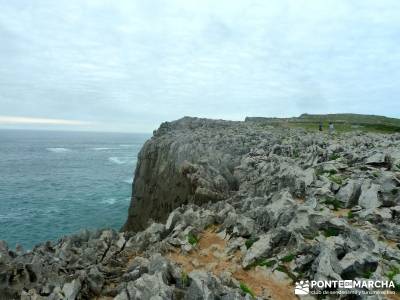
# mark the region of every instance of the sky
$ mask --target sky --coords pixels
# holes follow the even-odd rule
[[[162,122],[189,116],[242,120],[247,116],[269,116],[288,117],[306,113],[336,113],[345,112],[383,115],[400,118],[400,1],[396,0],[275,0],[197,0],[34,0],[0,0],[0,128],[52,129],[139,132],[151,132]]]

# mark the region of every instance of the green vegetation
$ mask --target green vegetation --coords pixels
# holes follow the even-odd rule
[[[340,158],[340,155],[336,153],[333,153],[329,158],[329,160],[335,160]]]
[[[350,219],[354,218],[354,213],[351,211],[349,211],[347,215],[348,218]]]
[[[332,176],[338,173],[337,172],[335,169],[331,169],[331,171],[330,169],[328,173]]]
[[[398,189],[392,189],[391,192],[391,194],[395,196],[396,195],[398,194]]]
[[[187,273],[186,272],[182,272],[181,277],[181,282],[182,286],[185,286],[183,287],[189,286],[190,282],[190,279]]]
[[[256,265],[261,266],[271,267],[275,265],[277,261],[275,260],[269,260],[263,259],[258,261],[257,260]]]
[[[333,206],[335,211],[336,211],[340,208],[344,208],[342,206],[342,204],[338,199],[329,197],[327,197],[321,202],[324,203],[327,205],[331,205]]]
[[[187,237],[188,242],[192,245],[194,246],[199,242],[199,238],[194,234],[193,233],[189,233]]]
[[[279,266],[275,269],[286,274],[295,282],[297,279],[297,277],[284,265],[277,265]]]
[[[246,240],[245,245],[248,250],[256,241],[258,241],[259,238],[248,238],[250,239]]]
[[[333,175],[329,176],[329,179],[333,182],[339,185],[342,185],[343,184],[343,180],[345,180],[339,175]]]
[[[339,230],[335,228],[331,227],[329,227],[325,229],[324,228],[323,233],[325,237],[338,236],[339,234]]]
[[[372,275],[374,272],[370,270],[368,270],[363,273],[363,278],[370,279]]]
[[[400,269],[394,266],[391,266],[390,269],[389,273],[386,274],[386,276],[390,279],[388,280],[393,280],[394,277],[398,274],[400,274]],[[400,285],[395,283],[395,288],[393,289],[397,292],[400,292]]]
[[[329,174],[331,176],[335,175],[336,173],[337,175],[337,171],[333,169],[329,170],[330,171],[325,171],[321,168],[319,168],[315,171],[316,175],[316,176],[320,176],[324,174]]]
[[[280,259],[282,262],[291,262],[295,257],[295,255],[293,254],[289,254]]]
[[[248,118],[247,121],[254,121],[266,126],[270,125],[295,128],[303,128],[310,131],[318,131],[319,124],[322,123],[323,127],[323,132],[327,132],[329,122],[333,122],[335,127],[335,132],[338,133],[354,131],[360,131],[382,133],[393,133],[400,132],[400,119],[384,117],[385,116],[353,114],[326,114],[322,115],[312,114],[303,114],[298,117],[288,118]]]
[[[322,168],[319,168],[315,170],[315,172],[316,176],[320,176],[324,174],[324,172]]]
[[[244,293],[248,294],[253,298],[255,298],[255,294],[254,293],[245,283],[241,282],[240,284],[240,288]]]

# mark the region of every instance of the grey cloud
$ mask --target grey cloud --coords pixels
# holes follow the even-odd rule
[[[95,130],[150,131],[163,121],[187,115],[233,119],[242,119],[247,115],[293,116],[304,112],[353,112],[382,114],[399,117],[399,105],[395,96],[400,92],[400,20],[400,3],[396,1],[295,0],[277,1],[195,1],[173,0],[132,1],[90,0],[52,1],[0,0],[0,115],[82,120],[96,123]]]

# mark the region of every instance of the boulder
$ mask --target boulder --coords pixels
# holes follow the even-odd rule
[[[145,274],[135,281],[128,283],[127,287],[127,291],[130,300],[155,299],[164,299],[162,300],[172,299],[173,292],[173,288],[169,286],[164,282],[162,273],[156,273],[152,275]]]
[[[382,152],[376,152],[367,157],[367,158],[365,162],[366,164],[373,165],[382,165],[386,163],[386,154]]]
[[[374,183],[373,184],[370,180],[366,180],[362,183],[361,188],[361,192],[358,203],[360,206],[366,209],[376,208],[381,207],[382,203],[379,197],[380,187],[381,186]]]
[[[81,288],[81,284],[80,280],[76,279],[74,279],[74,280],[68,283],[65,283],[62,289],[62,291],[65,297],[65,300],[76,300],[79,293]]]
[[[277,228],[259,237],[259,238],[248,250],[243,258],[242,267],[247,268],[257,261],[257,260],[270,257],[286,248],[288,245],[291,237],[291,233],[287,231],[283,228]]]
[[[339,201],[343,203],[343,207],[350,208],[357,204],[358,203],[358,199],[361,193],[361,185],[359,181],[357,180],[350,179],[345,185],[341,187],[336,195],[336,197]]]
[[[342,269],[341,273],[341,277],[345,280],[355,279],[357,277],[363,277],[367,276],[368,277],[377,269],[378,265],[379,259],[368,252],[367,250],[362,249],[357,251],[348,253],[341,259],[339,263]]]

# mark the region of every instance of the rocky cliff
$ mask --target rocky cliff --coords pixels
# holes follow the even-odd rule
[[[186,117],[174,122],[163,123],[150,140],[146,142],[139,154],[133,186],[133,192],[129,216],[124,229],[136,231],[142,230],[147,226],[149,221],[164,222],[172,210],[184,204],[192,203],[199,204],[226,199],[231,192],[238,189],[237,179],[234,175],[234,170],[240,163],[241,158],[259,143],[274,143],[269,132],[256,127],[247,128],[245,123],[219,120],[211,120]]]
[[[330,136],[324,132],[312,132],[299,129],[276,128],[257,122],[234,122],[189,118],[184,118],[174,122],[162,124],[140,152],[129,216],[123,232],[108,230],[85,232],[64,238],[56,243],[49,242],[39,245],[29,252],[9,249],[5,243],[0,243],[0,295],[5,299],[218,299],[299,299],[294,294],[294,282],[300,280],[392,280],[396,290],[400,288],[400,134],[343,133]],[[386,299],[385,295],[360,295],[352,298],[342,295],[329,296],[332,299]],[[353,288],[354,292],[367,291],[361,288]],[[391,299],[398,299],[396,295],[390,295]],[[307,299],[315,299],[309,294]]]

